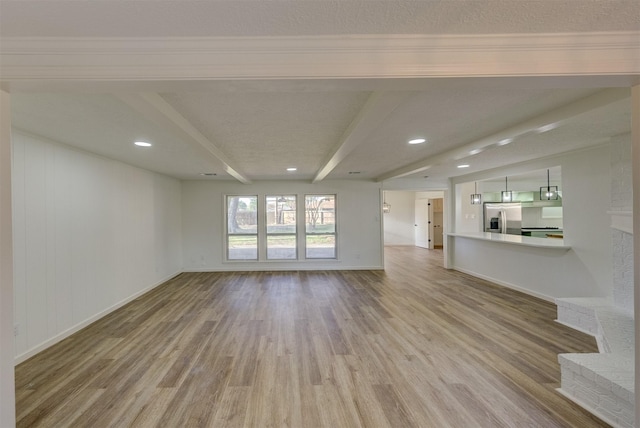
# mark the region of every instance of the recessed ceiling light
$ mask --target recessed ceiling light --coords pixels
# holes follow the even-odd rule
[[[470,155],[473,155],[481,153],[484,150],[481,148],[476,148],[478,149],[474,149],[469,152]]]
[[[151,147],[152,145],[152,144],[147,142],[141,141],[137,141],[133,143],[135,144],[134,145],[141,147]]]
[[[422,138],[416,138],[418,139],[413,139],[408,141],[408,144],[414,145],[419,144],[425,143],[426,141],[426,139]]]
[[[297,168],[295,167],[290,167],[286,169],[289,172],[293,172],[297,171]]]
[[[457,168],[467,168],[471,165],[467,164],[460,164],[462,165],[458,165]]]
[[[512,143],[513,141],[513,139],[511,138],[505,138],[507,139],[500,140],[497,144],[500,146],[506,145]]]

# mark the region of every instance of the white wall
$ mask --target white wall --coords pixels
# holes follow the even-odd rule
[[[483,204],[470,204],[470,196],[476,192],[476,187],[474,182],[469,182],[456,185],[456,199],[455,222],[455,232],[478,232],[483,230]],[[477,193],[481,194],[482,190],[478,182]]]
[[[509,286],[521,289],[531,294],[550,299],[560,297],[612,296],[612,263],[610,221],[608,214],[610,186],[610,144],[549,159],[520,164],[485,173],[500,176],[553,165],[562,165],[564,242],[572,247],[568,252],[535,249],[462,238],[450,238],[450,255],[453,268]],[[468,177],[460,180],[470,181]]]
[[[13,258],[12,231],[11,156],[10,95],[6,92],[0,90],[0,427],[11,427],[15,425],[15,400],[13,328]]]
[[[606,145],[567,156],[561,159],[562,172],[564,241],[568,244],[581,262],[582,268],[588,272],[591,280],[586,284],[573,284],[574,296],[586,296],[582,292],[592,287],[596,290],[595,295],[608,296],[612,295],[612,260],[610,218],[607,212],[610,208],[609,196],[611,182],[610,159],[611,145]]]
[[[391,205],[391,209],[389,213],[384,214],[384,245],[415,245],[415,202],[416,192],[410,191],[385,191],[386,202]]]
[[[383,264],[380,187],[379,183],[328,180],[315,184],[299,181],[266,181],[248,185],[227,181],[182,181],[184,267],[186,271],[274,270],[343,269],[381,269]],[[260,261],[224,262],[224,198],[225,194],[248,195],[257,195],[261,198],[268,194],[297,194],[300,201],[306,194],[324,194],[337,194],[338,260]]]
[[[15,322],[19,325],[19,334],[16,338],[16,354],[18,362],[51,345],[181,271],[182,258],[181,243],[181,187],[179,181],[38,138],[13,131],[14,255]]]
[[[633,235],[616,229],[611,230],[613,250],[613,297],[614,305],[629,313],[633,313],[634,307],[634,260]],[[611,164],[611,211],[632,211],[633,202],[631,134],[623,134],[612,139]]]
[[[454,269],[506,286],[549,301],[562,297],[589,296],[603,296],[603,292],[584,268],[583,263],[572,250],[545,249],[456,237],[450,248],[454,253]]]
[[[556,227],[563,230],[563,218],[548,218],[543,217],[543,207],[522,207],[522,227]]]

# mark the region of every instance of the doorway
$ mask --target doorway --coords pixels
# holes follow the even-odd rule
[[[443,198],[437,198],[435,199],[430,199],[429,202],[430,207],[429,214],[430,212],[429,221],[429,235],[433,244],[430,248],[443,249],[443,234],[444,230],[443,225]]]
[[[433,235],[431,222],[430,220],[433,216],[433,208],[429,199],[415,199],[414,226],[414,232],[415,246],[423,248],[432,249],[434,244],[430,238]]]
[[[430,249],[443,249],[443,198],[439,198],[429,199],[415,199],[414,232],[415,246]]]
[[[413,246],[428,249],[434,249],[443,248],[444,217],[444,191],[411,191],[395,190],[393,191],[384,191],[382,199],[387,203],[388,209],[383,215],[384,245],[389,246]]]

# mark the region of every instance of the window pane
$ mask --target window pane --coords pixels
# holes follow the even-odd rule
[[[296,217],[297,213],[296,206],[296,195],[275,195],[273,196],[266,196],[266,201],[265,205],[266,209],[267,259],[274,260],[281,259],[285,259],[289,260],[297,258]]]
[[[228,218],[227,233],[230,234],[257,234],[257,196],[228,196],[227,201]]]
[[[280,259],[295,260],[297,257],[296,235],[267,235],[267,259]]]
[[[305,195],[305,213],[306,233],[335,233],[335,195]]]
[[[306,235],[306,258],[312,259],[315,258],[336,258],[335,243],[335,235]]]
[[[335,195],[305,195],[305,204],[306,258],[313,259],[332,258],[336,258],[336,240]]]
[[[228,260],[258,260],[257,214],[257,196],[227,196],[227,252]]]
[[[257,235],[232,235],[228,237],[228,260],[258,260],[258,239]]]
[[[266,196],[266,216],[267,234],[276,233],[287,233],[296,234],[296,196],[281,196]]]

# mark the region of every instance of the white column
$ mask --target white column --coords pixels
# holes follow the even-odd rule
[[[448,188],[444,192],[444,197],[443,204],[444,208],[443,219],[444,224],[443,225],[443,265],[445,269],[453,269],[454,264],[453,249],[450,244],[453,242],[454,238],[447,235],[446,233],[455,232],[455,222],[456,202],[457,196],[455,190],[456,186],[452,181],[450,177],[448,180]]]
[[[4,91],[0,91],[0,427],[10,427],[15,426],[15,391],[14,368],[13,299],[13,254],[12,231],[12,207],[11,174],[12,159],[11,148],[11,131],[10,94]]]
[[[640,311],[640,263],[637,263],[640,258],[640,85],[637,85],[632,88],[632,159],[633,181],[633,226],[634,232],[633,236],[634,266],[634,308],[635,330],[635,390],[636,398],[635,421],[635,426],[640,428],[640,405],[638,405],[638,398],[640,391],[640,319],[639,315]]]

